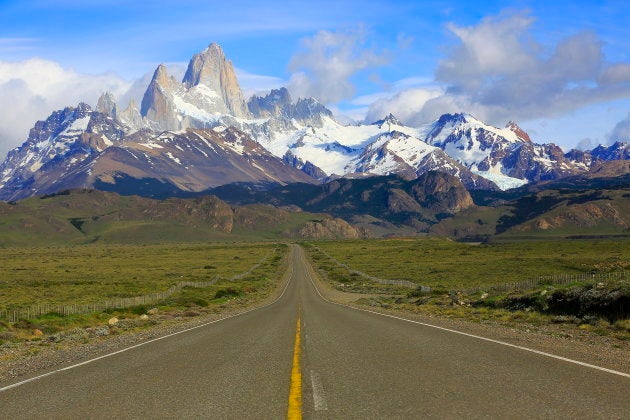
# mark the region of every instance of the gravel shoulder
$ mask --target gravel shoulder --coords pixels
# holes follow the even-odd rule
[[[320,291],[326,298],[334,302],[385,314],[397,316],[433,325],[529,348],[563,357],[630,374],[630,343],[613,338],[599,335],[576,328],[569,328],[554,324],[539,326],[515,323],[507,326],[494,321],[478,322],[457,318],[450,318],[414,313],[412,308],[403,306],[387,308],[362,304],[358,300],[364,301],[381,296],[377,294],[366,294],[345,292],[337,289],[317,275],[316,271],[311,265],[311,277],[315,280]]]

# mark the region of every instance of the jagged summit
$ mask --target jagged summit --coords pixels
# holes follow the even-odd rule
[[[386,124],[391,125],[400,126],[404,125],[391,113],[384,118],[380,120],[378,120],[372,123],[372,125],[375,125],[382,129],[382,126]]]
[[[604,160],[630,160],[630,141],[617,141],[610,145],[606,146],[601,144],[589,152],[594,156],[599,159]]]
[[[182,82],[189,88],[199,84],[203,83],[209,86],[216,82],[219,67],[223,64],[232,63],[227,60],[221,47],[215,43],[211,43],[207,48],[193,56],[188,65],[187,70],[183,78]]]
[[[163,86],[165,86],[170,82],[174,81],[175,79],[171,76],[169,76],[168,71],[165,65],[164,64],[160,64],[156,69],[153,76],[152,81],[154,81],[159,84]]]
[[[532,141],[528,133],[526,132],[513,121],[509,121],[506,125],[505,127],[515,133],[519,139],[525,142],[532,143]]]
[[[223,115],[239,118],[249,118],[250,116],[232,64],[225,56],[220,46],[212,44],[203,51],[194,55],[190,61],[184,77],[181,82],[169,75],[166,67],[162,63],[158,66],[148,87],[143,97],[140,111],[141,115],[148,120],[146,125],[151,128],[165,130],[179,130],[191,127],[201,127]]]
[[[273,89],[267,96],[252,96],[248,102],[248,107],[249,111],[254,118],[274,118],[279,119],[294,120],[302,125],[309,125],[319,127],[323,126],[323,117],[333,119],[333,113],[323,105],[313,98],[300,98],[294,103],[288,89],[283,87],[278,89]]]
[[[286,108],[292,104],[292,98],[287,88],[283,87],[278,89],[272,89],[268,95],[264,96],[259,96],[255,95],[251,97],[247,104],[250,113],[256,118],[262,118],[277,117],[287,115]]]
[[[237,117],[243,118],[248,116],[248,110],[231,61],[227,60],[221,47],[217,43],[212,43],[206,49],[199,53],[194,55],[190,61],[182,82],[185,86],[189,89],[202,84],[208,87],[213,91],[220,94],[230,113]]]
[[[111,92],[107,91],[108,92],[104,92],[98,100],[96,110],[113,118],[116,118],[117,111],[117,107],[115,97]]]
[[[123,111],[110,91],[102,94],[94,110],[84,103],[55,112],[45,121],[37,121],[24,144],[10,152],[0,166],[0,200],[9,200],[76,187],[93,186],[98,182],[110,183],[122,178],[141,189],[145,178],[157,183],[171,183],[180,190],[193,191],[234,182],[315,182],[328,178],[395,174],[414,179],[433,169],[456,176],[469,188],[512,188],[528,182],[553,179],[587,172],[602,161],[629,159],[628,142],[586,151],[571,151],[566,154],[555,144],[537,144],[512,120],[503,128],[494,127],[467,113],[445,114],[432,123],[421,127],[407,127],[391,114],[371,124],[343,125],[335,120],[331,111],[313,98],[293,99],[288,89],[279,88],[245,102],[232,65],[219,45],[211,44],[192,57],[182,82],[171,76],[164,64],[157,67],[143,97],[140,107],[132,100]]]

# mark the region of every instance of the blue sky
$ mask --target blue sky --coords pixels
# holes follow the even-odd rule
[[[218,42],[237,68],[246,92],[261,92],[275,86],[288,85],[294,96],[313,95],[330,106],[337,114],[369,119],[389,110],[400,115],[407,124],[422,125],[443,112],[467,111],[496,126],[513,119],[530,131],[537,142],[553,141],[565,147],[610,141],[612,135],[626,136],[630,109],[630,8],[627,1],[389,1],[231,1],[140,1],[0,0],[0,105],[10,103],[15,113],[0,121],[0,154],[20,143],[32,123],[69,100],[94,102],[98,91],[107,88],[123,97],[133,82],[147,75],[161,62],[180,67],[211,42]],[[30,120],[23,114],[32,108]]]

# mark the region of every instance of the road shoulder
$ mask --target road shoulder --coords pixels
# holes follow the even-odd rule
[[[337,289],[331,284],[320,277],[308,259],[305,256],[311,278],[324,298],[333,302],[360,309],[367,309],[371,311],[387,315],[392,315],[442,328],[454,330],[535,350],[630,374],[630,344],[619,340],[586,332],[577,335],[558,334],[558,329],[553,326],[540,326],[524,325],[508,326],[493,322],[475,322],[463,319],[429,316],[394,307],[386,308],[363,304],[380,295],[376,294],[362,294],[345,292]]]

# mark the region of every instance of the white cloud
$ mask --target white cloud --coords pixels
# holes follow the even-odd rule
[[[600,84],[607,84],[630,83],[630,63],[619,63],[610,66],[603,71],[600,77]]]
[[[597,146],[597,142],[596,141],[588,137],[581,140],[576,144],[575,149],[586,151],[587,150],[591,150]]]
[[[609,141],[611,144],[617,141],[630,141],[630,114],[629,112],[625,119],[617,123],[612,132],[609,136]]]
[[[280,78],[272,76],[254,74],[239,68],[235,68],[236,75],[244,96],[246,100],[253,95],[264,95],[268,94],[270,90],[279,88],[287,85],[286,81]]]
[[[328,104],[351,98],[355,92],[355,87],[350,79],[357,73],[365,69],[385,64],[388,60],[385,56],[365,47],[366,32],[360,29],[349,32],[337,32],[321,31],[312,37],[302,40],[302,50],[294,55],[289,64],[289,70],[293,72],[289,82],[289,89],[294,97],[314,97],[323,103]]]
[[[128,90],[130,83],[111,73],[96,75],[80,74],[70,69],[64,68],[55,62],[35,58],[18,62],[0,62],[0,130],[0,159],[9,150],[21,144],[26,140],[29,130],[37,120],[45,119],[54,110],[70,106],[75,106],[81,101],[94,105],[101,93],[108,90],[119,97]]]
[[[402,122],[406,124],[415,125],[423,119],[418,117],[418,110],[422,110],[426,102],[443,94],[443,90],[437,87],[432,88],[416,88],[404,90],[386,98],[381,98],[372,103],[365,117],[366,122],[373,122],[378,120],[391,113],[397,117]]]
[[[491,124],[502,125],[512,119],[522,122],[540,118],[554,118],[591,105],[630,97],[630,63],[608,63],[603,55],[601,42],[593,32],[583,31],[562,39],[555,45],[541,45],[534,40],[530,30],[534,20],[527,12],[504,13],[481,20],[477,25],[465,27],[450,23],[447,27],[457,39],[456,45],[438,65],[435,71],[435,81],[445,88],[444,93],[423,101],[404,101],[402,93],[388,99],[375,102],[368,115],[387,112],[389,106],[393,113],[401,113],[397,109],[406,110],[408,120],[417,124],[427,123],[445,112],[470,112]]]
[[[452,23],[448,24],[447,28],[461,40],[449,57],[441,62],[436,71],[436,80],[444,82],[457,84],[458,89],[472,90],[481,87],[488,78],[518,74],[525,70],[531,70],[535,65],[535,60],[527,49],[524,39],[526,31],[534,20],[524,14],[509,17],[485,18],[479,25],[472,27],[460,27]]]

